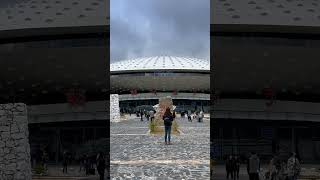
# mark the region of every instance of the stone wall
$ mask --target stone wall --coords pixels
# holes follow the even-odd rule
[[[29,132],[28,131],[28,124],[26,104],[18,103],[16,104],[0,104],[0,180],[31,180],[31,175],[30,152],[30,147],[28,139]]]
[[[120,114],[119,99],[119,95],[117,94],[111,94],[110,97],[110,121],[113,122],[119,122],[120,120]]]

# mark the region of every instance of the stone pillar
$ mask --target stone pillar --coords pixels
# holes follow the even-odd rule
[[[29,134],[28,129],[27,109],[25,104],[19,103],[15,104],[0,104],[0,180],[31,180],[31,175],[30,152],[30,147],[28,139]]]
[[[119,99],[119,95],[117,94],[111,94],[110,97],[110,121],[113,122],[120,122],[120,116]]]

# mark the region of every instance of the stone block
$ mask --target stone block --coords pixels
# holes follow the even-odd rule
[[[31,180],[31,175],[30,152],[30,146],[28,140],[28,122],[26,110],[26,105],[19,103],[17,104],[10,104],[0,105],[2,107],[9,109],[13,107],[17,110],[12,113],[14,114],[9,114],[5,111],[0,111],[0,166],[0,179],[9,180],[9,179],[16,180]]]
[[[23,139],[25,138],[25,135],[22,133],[13,133],[15,134],[11,134],[11,137],[16,140]]]
[[[13,141],[7,141],[5,147],[11,148],[14,147]]]
[[[110,97],[110,121],[113,122],[119,122],[120,120],[120,114],[119,99],[119,95],[117,94],[111,94]]]
[[[2,139],[4,139],[5,142],[7,138],[8,139],[10,137],[10,133],[8,132],[3,132],[1,133]]]
[[[9,172],[10,170],[10,175],[11,173],[11,171],[15,171],[16,169],[16,165],[13,163],[8,165],[7,164],[6,168]],[[14,173],[13,172],[13,174],[14,174]]]
[[[4,126],[0,126],[0,132],[9,132],[10,128],[8,125],[2,125]]]
[[[4,156],[5,160],[10,160],[15,158],[15,155],[13,153],[9,153],[11,154],[8,154]]]
[[[18,147],[16,147],[15,150],[17,155],[20,155],[21,153],[24,154],[26,153],[25,148],[26,147],[20,146]]]

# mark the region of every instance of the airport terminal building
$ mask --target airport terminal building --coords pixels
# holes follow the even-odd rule
[[[212,124],[211,133],[214,143],[214,154],[216,158],[222,160],[227,154],[238,154],[245,156],[252,151],[256,151],[262,159],[269,160],[273,154],[278,153],[285,158],[292,152],[296,152],[299,158],[304,162],[316,163],[320,162],[320,108],[319,70],[320,26],[318,3],[314,1],[240,1],[233,0],[229,1],[215,0],[211,4],[211,54],[213,59],[214,73],[213,87],[215,95],[213,110],[211,117],[215,119]]]
[[[191,111],[202,110],[205,112],[209,112],[210,94],[210,61],[202,59],[187,57],[165,56],[155,56],[126,60],[122,60],[111,63],[110,70],[111,74],[110,79],[110,84],[111,94],[119,94],[120,110],[126,112],[130,111],[134,112],[140,107],[144,108],[149,106],[150,107],[157,104],[160,97],[169,96],[173,98],[174,103],[177,107],[177,111],[193,110]]]

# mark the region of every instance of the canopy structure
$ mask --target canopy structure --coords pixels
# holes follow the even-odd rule
[[[187,57],[165,56],[157,56],[153,57],[149,57],[113,62],[110,66],[111,77],[110,79],[111,87],[111,92],[122,94],[129,93],[133,90],[139,92],[154,92],[152,93],[161,92],[198,92],[202,93],[210,91],[210,61],[203,59]]]

